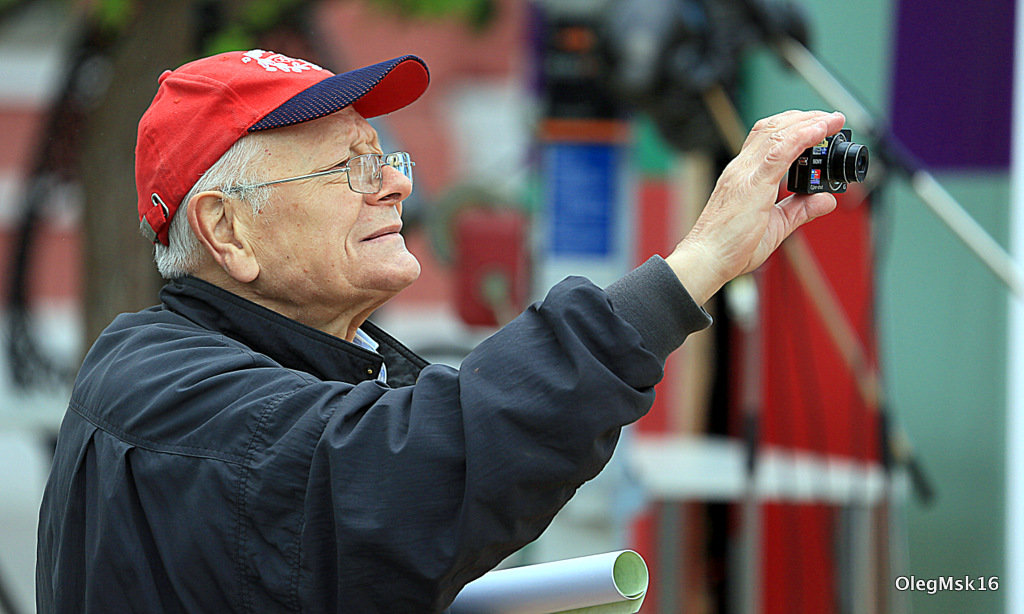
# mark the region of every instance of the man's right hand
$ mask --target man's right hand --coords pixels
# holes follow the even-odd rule
[[[790,110],[758,121],[746,139],[739,154],[729,163],[716,184],[707,204],[691,230],[666,259],[697,304],[703,304],[728,281],[757,268],[799,226],[834,209],[836,205],[835,197],[828,193],[792,195],[776,203],[780,183],[790,166],[802,152],[840,130],[846,120],[841,113]]]

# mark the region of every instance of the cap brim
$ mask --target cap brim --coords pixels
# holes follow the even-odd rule
[[[423,60],[413,54],[401,57],[351,71],[334,75],[311,86],[289,99],[247,129],[251,132],[282,127],[313,120],[352,106],[364,117],[369,118],[392,112],[402,108],[419,98],[426,89],[429,82],[429,72]]]

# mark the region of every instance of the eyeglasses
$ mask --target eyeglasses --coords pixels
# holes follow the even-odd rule
[[[383,166],[389,166],[399,171],[412,182],[413,178],[412,168],[415,164],[407,152],[394,152],[385,154],[366,154],[355,156],[349,159],[345,165],[319,172],[288,178],[253,184],[229,187],[226,191],[240,191],[317,177],[343,173],[347,173],[348,183],[351,190],[363,194],[374,194],[381,191],[383,184]]]

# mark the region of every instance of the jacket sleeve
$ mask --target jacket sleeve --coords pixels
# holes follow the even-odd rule
[[[707,326],[711,319],[694,303],[661,259],[652,260],[604,291],[582,278],[570,278],[555,286],[544,300],[536,304],[469,354],[458,371],[438,364],[425,368],[414,386],[389,390],[368,381],[335,400],[315,453],[310,483],[328,491],[306,497],[313,502],[329,497],[332,502],[333,545],[304,543],[312,565],[331,565],[345,571],[339,593],[366,596],[366,603],[346,601],[350,611],[437,611],[447,607],[462,587],[538,536],[581,484],[595,476],[610,458],[621,427],[640,418],[653,403],[653,386],[662,378],[664,358],[691,332]],[[318,516],[312,507],[306,517]]]

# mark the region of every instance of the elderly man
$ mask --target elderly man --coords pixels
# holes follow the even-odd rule
[[[444,610],[463,586],[539,535],[578,487],[599,472],[611,454],[621,428],[647,412],[666,357],[688,334],[711,323],[700,306],[729,279],[757,267],[795,227],[835,207],[832,195],[798,196],[775,203],[779,181],[799,152],[841,128],[842,115],[791,111],[757,123],[739,156],[727,167],[697,224],[668,257],[655,257],[606,289],[571,277],[468,355],[459,370],[427,363],[368,321],[373,311],[418,278],[419,266],[400,235],[402,203],[412,190],[413,163],[406,153],[384,153],[366,118],[398,110],[420,96],[429,81],[424,63],[411,55],[336,76],[309,62],[256,50],[213,55],[164,74],[154,101],[140,123],[136,164],[141,229],[156,245],[156,263],[168,281],[155,308],[115,318],[84,359],[63,424],[40,518],[37,594],[39,612],[427,612]]]

